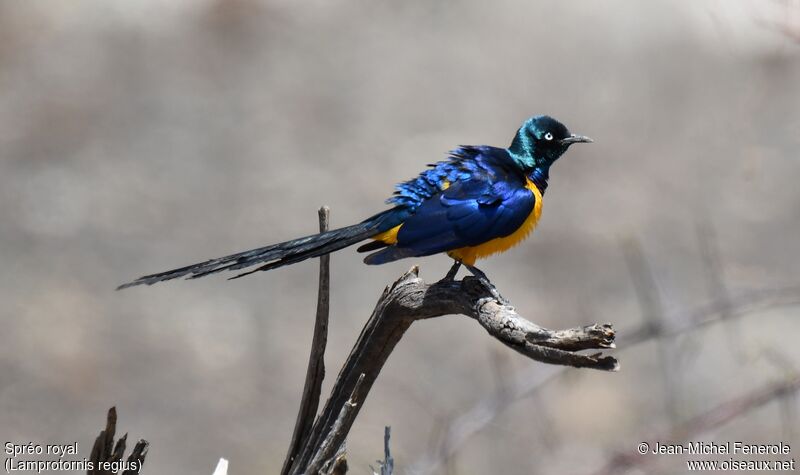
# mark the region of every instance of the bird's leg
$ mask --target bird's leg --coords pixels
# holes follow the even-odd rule
[[[446,275],[442,280],[445,281],[453,281],[459,270],[462,264],[461,261],[457,260],[454,259],[454,263]]]
[[[500,295],[495,286],[491,282],[484,272],[479,269],[478,268],[468,264],[464,264],[466,268],[488,288],[494,298],[503,304],[509,304],[510,302]]]

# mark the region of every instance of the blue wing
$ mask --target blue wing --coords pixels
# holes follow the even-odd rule
[[[397,234],[397,242],[393,245],[370,255],[364,260],[368,264],[379,264],[407,257],[424,256],[470,246],[475,246],[496,238],[510,235],[522,225],[534,208],[535,196],[525,185],[525,177],[483,151],[479,151],[467,161],[459,164],[457,176],[447,188],[419,201],[413,214],[404,221]]]

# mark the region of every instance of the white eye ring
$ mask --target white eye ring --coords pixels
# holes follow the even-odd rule
[[[552,133],[548,132],[544,135],[545,140],[550,141],[554,138],[553,137]]]

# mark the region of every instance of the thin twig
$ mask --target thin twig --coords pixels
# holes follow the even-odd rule
[[[310,433],[318,410],[322,384],[325,376],[324,354],[326,349],[329,318],[330,296],[330,256],[326,254],[320,257],[319,280],[316,316],[315,324],[305,382],[300,405],[289,449],[281,471],[281,475],[288,475],[299,452]],[[330,210],[326,205],[318,210],[320,232],[328,231]]]
[[[328,463],[323,471],[324,475],[345,475],[349,468],[347,460],[346,440],[340,447],[329,463]]]
[[[378,461],[380,472],[378,473],[374,468],[370,467],[372,469],[373,475],[392,475],[394,468],[394,458],[391,456],[390,445],[391,427],[386,425],[384,433],[384,459]]]

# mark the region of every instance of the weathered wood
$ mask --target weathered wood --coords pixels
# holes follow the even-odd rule
[[[365,375],[362,373],[358,379],[350,397],[342,407],[330,431],[325,438],[320,444],[307,469],[308,473],[328,472],[327,467],[331,465],[336,459],[335,455],[340,452],[340,448],[344,445],[349,428],[353,423],[358,412],[356,408],[359,406],[361,395],[359,391]]]
[[[118,471],[113,471],[101,467],[101,463],[119,463],[123,458],[126,446],[127,434],[120,438],[114,446],[114,439],[116,428],[117,418],[116,407],[111,407],[107,414],[106,428],[100,432],[94,443],[89,459],[92,469],[87,471],[87,475],[112,475],[116,474],[127,475],[132,475],[140,473],[149,445],[145,439],[139,439],[127,461],[127,467],[136,469],[129,469]]]
[[[394,464],[394,460],[391,454],[390,447],[391,427],[386,425],[384,435],[384,459],[381,461],[379,461],[380,467],[380,474],[375,473],[375,475],[393,475]]]
[[[308,437],[318,410],[322,384],[325,376],[324,355],[326,349],[329,318],[330,294],[330,255],[320,256],[319,281],[315,324],[306,376],[300,405],[289,449],[281,471],[281,475],[288,475],[296,458],[302,447],[303,443]],[[324,205],[318,211],[320,232],[328,231],[329,223],[330,209]]]
[[[523,318],[509,305],[496,297],[499,293],[491,284],[482,279],[467,277],[462,281],[444,280],[429,285],[418,277],[418,269],[414,267],[385,289],[335,382],[331,395],[305,443],[291,470],[292,474],[315,473],[326,462],[323,450],[328,453],[331,447],[338,448],[343,444],[353,422],[385,362],[405,332],[414,321],[452,314],[461,314],[477,320],[491,335],[518,352],[540,362],[613,371],[619,370],[619,365],[615,358],[598,354],[588,355],[575,353],[582,349],[614,349],[614,331],[610,324],[588,326],[558,331],[553,331],[539,326]],[[358,397],[348,410],[348,417],[342,421],[340,415],[355,393],[358,384]],[[311,463],[322,459],[322,465]]]

